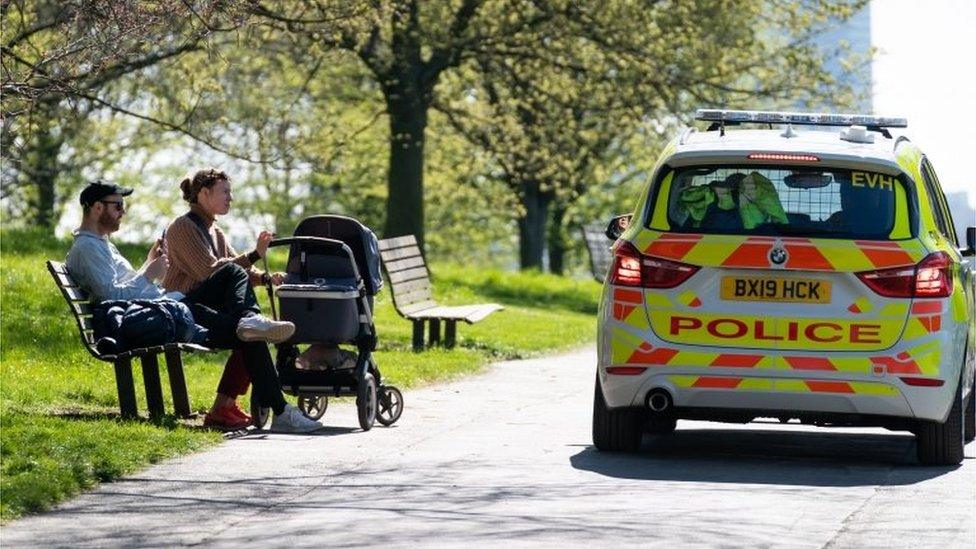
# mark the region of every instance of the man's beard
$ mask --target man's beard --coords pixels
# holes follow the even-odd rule
[[[117,231],[120,228],[121,216],[117,217],[113,216],[110,212],[106,210],[100,216],[98,220],[99,226],[107,232],[109,233]]]

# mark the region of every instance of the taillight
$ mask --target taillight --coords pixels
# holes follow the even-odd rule
[[[614,262],[611,274],[611,284],[629,286],[640,286],[650,288],[673,288],[681,284],[696,272],[699,267],[679,262],[641,254],[631,243],[622,240],[614,252]]]
[[[951,270],[952,260],[945,252],[938,252],[929,255],[919,263],[915,280],[915,297],[949,297],[952,292],[952,275]]]
[[[642,278],[641,275],[641,255],[631,243],[622,240],[614,251],[614,262],[611,274],[611,284],[629,286],[640,286]]]
[[[918,377],[900,377],[901,380],[908,385],[923,387],[940,387],[944,385],[945,381],[941,379]]]
[[[859,279],[876,293],[883,296],[901,298],[924,297],[949,297],[952,292],[951,258],[945,252],[936,252],[927,256],[918,264],[914,266],[901,267],[856,273]]]

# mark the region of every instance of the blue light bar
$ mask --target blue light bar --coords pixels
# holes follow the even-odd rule
[[[742,123],[783,124],[833,126],[849,126],[856,125],[879,128],[907,128],[907,119],[899,117],[889,117],[855,114],[811,113],[764,111],[725,110],[717,109],[697,109],[695,116],[696,120],[719,122],[726,122],[731,124]]]

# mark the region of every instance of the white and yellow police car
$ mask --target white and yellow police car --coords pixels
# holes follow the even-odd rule
[[[961,247],[933,167],[919,148],[903,136],[893,140],[887,128],[906,127],[905,119],[852,115],[714,110],[699,110],[695,118],[712,123],[707,131],[686,130],[664,150],[632,214],[610,221],[614,260],[604,285],[598,327],[598,364],[593,415],[593,441],[599,450],[632,451],[639,448],[643,432],[670,433],[680,418],[744,423],[763,416],[818,425],[879,426],[916,433],[919,461],[924,464],[959,464],[965,443],[974,439],[974,366],[976,362],[973,289],[974,228],[967,229],[967,244]],[[750,122],[783,129],[736,129]]]

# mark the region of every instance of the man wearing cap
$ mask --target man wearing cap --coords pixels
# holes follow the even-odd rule
[[[67,270],[90,295],[93,301],[171,298],[182,301],[190,308],[196,323],[208,329],[210,335],[207,344],[221,348],[241,348],[245,356],[245,365],[262,405],[270,408],[276,413],[271,429],[286,432],[309,432],[321,428],[320,424],[303,416],[299,410],[285,402],[266,342],[281,342],[291,337],[295,328],[292,323],[272,320],[259,314],[257,302],[246,271],[231,262],[218,269],[198,287],[187,295],[177,292],[166,292],[154,282],[165,277],[169,262],[161,239],[152,246],[142,267],[137,272],[109,240],[109,235],[119,230],[125,211],[125,197],[131,195],[134,190],[97,180],[87,186],[79,196],[83,211],[81,225],[74,233],[74,240],[66,259]]]

